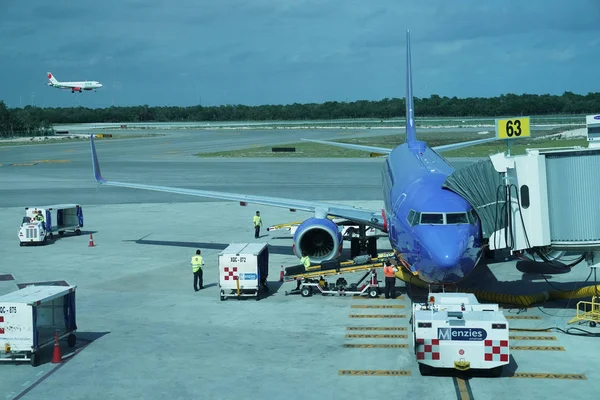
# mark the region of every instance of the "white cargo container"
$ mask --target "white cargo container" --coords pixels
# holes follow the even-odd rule
[[[68,347],[74,347],[76,339],[74,333],[77,329],[75,309],[75,292],[76,286],[38,286],[32,285],[0,297],[0,361],[15,360],[30,361],[32,366],[37,366],[39,362],[39,348],[54,344],[55,335],[57,331],[60,338],[67,337]]]
[[[260,299],[260,290],[262,285],[266,285],[266,279],[268,275],[268,262],[269,256],[267,243],[232,243],[224,250],[219,255],[219,275],[220,297],[222,301],[229,297],[237,297],[238,299],[243,296],[256,297],[256,301]]]

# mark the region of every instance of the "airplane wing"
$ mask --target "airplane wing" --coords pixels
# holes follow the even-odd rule
[[[384,148],[351,144],[335,142],[316,140],[306,139],[302,139],[302,141],[312,142],[317,143],[334,146],[357,150],[364,151],[374,152],[382,154],[389,154],[393,149]],[[438,152],[442,152],[456,149],[480,144],[487,143],[498,139],[494,137],[492,138],[488,138],[456,143],[445,145],[436,146],[430,148]]]
[[[367,151],[372,152],[383,154],[388,154],[393,150],[391,149],[378,147],[358,145],[352,144],[343,143],[318,140],[304,139],[300,139],[304,141],[311,142],[328,145],[335,146],[363,151]]]
[[[90,137],[93,170],[95,178],[99,183],[108,186],[122,187],[180,194],[202,197],[213,198],[234,201],[239,201],[241,205],[246,205],[246,203],[252,203],[303,211],[314,212],[316,218],[325,218],[328,216],[338,217],[347,219],[386,231],[387,227],[386,217],[383,210],[377,211],[330,203],[316,201],[312,201],[232,193],[201,190],[151,185],[121,182],[108,180],[102,177],[95,146],[93,133]]]

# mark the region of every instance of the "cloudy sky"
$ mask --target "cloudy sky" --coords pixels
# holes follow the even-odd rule
[[[115,105],[159,105],[280,104],[333,101],[376,100],[388,97],[405,97],[405,30],[411,29],[411,38],[415,96],[426,97],[434,94],[462,97],[480,96],[485,97],[509,93],[563,94],[564,90],[582,94],[600,91],[600,0],[423,0],[417,1],[393,0],[78,0],[0,0],[0,98],[12,107],[31,104],[49,107],[71,106],[104,107]],[[74,93],[47,87],[46,71],[50,71],[60,80],[98,80],[105,86],[96,92]]]

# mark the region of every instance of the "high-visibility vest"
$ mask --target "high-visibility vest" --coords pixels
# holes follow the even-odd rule
[[[384,275],[387,277],[395,277],[394,271],[394,267],[390,266],[385,266],[384,269]]]
[[[253,218],[254,226],[258,226],[261,222],[261,217],[259,216],[254,216]]]
[[[304,266],[306,268],[310,267],[311,263],[310,262],[310,258],[307,256],[303,257],[302,257],[300,261]]]
[[[193,272],[197,272],[200,268],[201,269],[204,264],[203,259],[203,257],[199,255],[196,255],[192,257],[192,262],[191,260]]]

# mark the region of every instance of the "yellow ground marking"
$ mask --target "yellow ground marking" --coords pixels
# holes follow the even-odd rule
[[[406,316],[407,315],[393,314],[376,314],[368,315],[370,314],[365,315],[355,314],[350,314],[349,317],[352,318],[405,318]]]
[[[513,350],[531,350],[550,351],[565,351],[565,349],[561,346],[511,346],[510,349]]]
[[[392,309],[396,308],[397,309],[402,309],[406,307],[403,305],[352,305],[351,308],[364,308],[369,309],[373,308],[384,309]]]
[[[347,327],[346,329],[349,331],[361,331],[370,330],[383,331],[387,330],[396,331],[405,331],[408,329],[405,327]]]
[[[344,344],[345,349],[346,348],[408,348],[408,344]]]
[[[347,376],[351,375],[358,376],[411,376],[411,370],[339,370],[338,375]]]
[[[586,376],[582,374],[567,374],[545,373],[537,373],[517,372],[510,378],[520,378],[543,379],[554,379],[577,380],[587,380]]]
[[[347,334],[346,333],[345,338],[404,338],[404,339],[408,338],[408,334]]]

